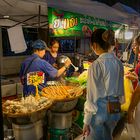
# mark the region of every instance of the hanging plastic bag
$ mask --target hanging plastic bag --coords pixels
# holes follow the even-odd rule
[[[133,86],[131,80],[125,77],[124,78],[124,84],[125,98],[125,103],[121,105],[121,110],[124,111],[128,111],[129,106],[131,101],[132,95],[132,94],[134,91]]]

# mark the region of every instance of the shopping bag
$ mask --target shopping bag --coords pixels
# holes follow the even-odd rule
[[[125,77],[124,78],[124,84],[125,98],[125,103],[121,105],[121,110],[124,111],[128,111],[129,106],[131,101],[132,95],[134,91],[133,87],[132,82],[131,80]]]
[[[126,127],[130,138],[135,138],[135,131],[134,124],[130,124],[126,123]]]
[[[133,125],[127,124],[125,124],[125,126],[121,134],[116,136],[116,137],[113,138],[113,140],[119,140],[117,139],[122,140],[130,140],[134,139],[135,136],[134,135],[135,132],[134,131]]]
[[[93,137],[91,135],[87,136],[80,135],[73,140],[93,140]]]
[[[83,136],[82,134],[80,135],[73,140],[85,140],[85,136]]]

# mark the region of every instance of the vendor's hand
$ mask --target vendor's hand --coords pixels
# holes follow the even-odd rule
[[[134,118],[134,111],[132,110],[128,110],[127,118],[127,122],[131,124],[132,122],[133,124]]]
[[[86,124],[84,124],[83,129],[83,136],[88,136],[90,133],[90,126]]]
[[[71,65],[71,61],[68,57],[65,62],[65,66],[68,67]]]
[[[55,63],[54,62],[53,67],[56,67],[54,68],[58,69],[58,65]]]

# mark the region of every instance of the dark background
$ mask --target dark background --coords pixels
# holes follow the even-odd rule
[[[104,3],[110,6],[111,6],[118,2],[122,2],[121,3],[133,8],[135,10],[140,13],[140,0],[96,0],[97,1]],[[94,1],[95,1],[95,0],[91,0]]]

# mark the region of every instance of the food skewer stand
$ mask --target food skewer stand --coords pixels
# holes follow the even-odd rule
[[[72,121],[72,112],[76,105],[78,101],[78,99],[83,93],[83,87],[79,86],[78,87],[74,86],[67,86],[62,85],[62,83],[54,80],[53,85],[47,87],[42,90],[43,93],[42,94],[48,98],[53,99],[55,102],[53,106],[51,107],[49,112],[48,113],[48,136],[47,136],[49,140],[59,140],[61,139],[66,140],[73,139],[73,134],[71,133]],[[50,93],[50,89],[54,89],[50,95],[47,93]]]
[[[73,52],[75,56],[76,51],[77,45],[76,39],[80,39],[78,41],[81,43],[78,43],[82,46],[83,44],[81,44],[83,38],[89,39],[89,42],[92,32],[97,28],[101,28],[117,30],[122,24],[101,19],[80,14],[61,10],[54,8],[48,7],[49,30],[49,36],[53,38],[54,37],[59,39],[60,41],[64,39],[73,38],[75,41],[74,45],[75,51]],[[78,97],[72,100],[65,99],[65,100],[57,98],[57,102],[51,108],[51,110],[49,114],[49,126],[50,128],[48,129],[49,133],[49,139],[54,140],[60,140],[60,139],[64,140],[68,140],[68,137],[67,137],[69,129],[70,128],[72,123],[69,124],[70,120],[71,112],[75,107],[78,101]],[[76,85],[77,83],[81,85],[85,84],[87,81],[87,71],[84,71],[80,80],[80,77],[69,77],[65,79]],[[87,61],[83,62],[84,68],[85,69],[90,66],[89,65]],[[69,46],[65,45],[65,49],[69,49]],[[80,48],[84,50],[85,50],[85,40],[84,43],[84,48]],[[83,104],[82,106],[82,114],[83,112]],[[64,121],[67,125],[64,126]],[[55,118],[57,120],[53,121],[55,120],[51,120]],[[55,96],[53,93],[53,97],[55,98]],[[58,126],[58,122],[62,122],[59,124]],[[80,121],[80,122],[82,126],[81,119]],[[61,131],[58,132],[58,130],[62,130]],[[58,134],[60,133],[64,135],[62,135]],[[67,117],[68,118],[70,119],[68,121]]]
[[[52,106],[53,102],[53,101],[45,99],[41,97],[40,100],[37,101],[31,94],[28,98],[27,96],[26,99],[16,100],[11,101],[7,100],[7,101],[3,103],[3,113],[5,117],[7,117],[10,122],[12,122],[12,126],[14,133],[15,139],[18,140],[26,140],[30,138],[34,138],[34,140],[38,140],[43,137],[43,126],[42,121],[45,116],[47,110]]]

